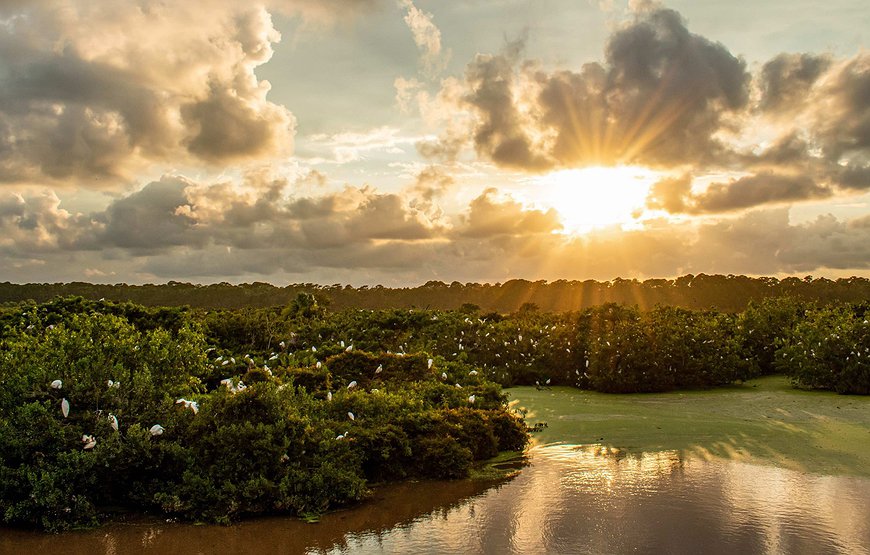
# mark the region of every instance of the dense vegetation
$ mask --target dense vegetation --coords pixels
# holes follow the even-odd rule
[[[458,477],[467,475],[473,462],[525,446],[526,434],[522,421],[508,410],[498,385],[568,385],[608,392],[644,392],[717,386],[765,374],[786,373],[800,387],[830,389],[842,393],[870,393],[870,304],[822,305],[789,298],[773,298],[751,303],[741,314],[660,306],[647,310],[611,303],[577,312],[544,314],[528,304],[512,314],[487,313],[470,303],[455,311],[391,309],[329,311],[315,295],[300,293],[287,306],[208,311],[183,308],[147,308],[139,305],[66,298],[43,304],[25,303],[0,310],[0,512],[4,522],[55,529],[93,523],[110,507],[144,509],[186,519],[222,522],[242,515],[275,512],[298,514],[315,513],[363,497],[367,483],[411,477]]]
[[[312,294],[336,311],[351,308],[382,309],[394,308],[457,309],[467,303],[475,303],[483,310],[510,313],[519,310],[523,304],[530,303],[547,312],[575,311],[610,303],[636,305],[645,310],[660,305],[697,309],[715,309],[732,312],[743,311],[751,301],[784,296],[823,303],[842,302],[858,302],[870,298],[870,280],[856,277],[833,280],[808,276],[802,279],[794,277],[784,278],[692,274],[674,279],[616,279],[609,281],[541,281],[513,280],[497,284],[429,282],[418,287],[398,288],[300,284],[277,287],[268,283],[199,285],[172,281],[163,285],[102,285],[85,283],[25,284],[0,283],[0,303],[32,300],[43,303],[58,296],[76,295],[93,300],[104,298],[119,301],[128,301],[150,306],[189,306],[201,308],[262,308],[291,303],[299,293]]]
[[[276,352],[247,354],[207,340],[202,324],[188,312],[68,299],[4,312],[0,357],[0,514],[4,523],[55,530],[97,523],[108,510],[145,510],[183,519],[223,522],[244,515],[266,513],[313,514],[363,497],[368,483],[414,477],[454,478],[467,475],[473,462],[489,458],[505,450],[521,450],[528,439],[521,419],[507,411],[500,389],[463,363],[412,355],[361,352],[349,347],[300,352],[274,346]]]

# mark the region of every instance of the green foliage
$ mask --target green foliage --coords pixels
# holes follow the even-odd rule
[[[776,367],[786,373],[801,387],[832,390],[839,393],[870,394],[870,326],[865,313],[842,308],[827,308],[808,313],[795,327],[776,354]]]
[[[150,511],[196,521],[228,522],[246,515],[281,513],[309,516],[364,497],[369,483],[408,478],[451,478],[467,476],[473,463],[503,451],[524,449],[528,439],[524,422],[510,411],[500,385],[567,385],[610,392],[646,392],[719,386],[771,371],[788,373],[799,387],[831,389],[843,393],[870,393],[870,329],[867,304],[820,307],[789,299],[765,300],[738,314],[659,307],[648,310],[608,303],[576,313],[552,314],[528,306],[512,315],[484,314],[473,305],[456,312],[429,310],[346,310],[328,313],[317,298],[299,297],[289,307],[211,312],[146,308],[128,304],[64,299],[3,309],[0,317],[0,517],[4,523],[56,530],[96,523],[113,507]],[[60,412],[65,399],[70,405],[69,415]]]
[[[179,311],[180,321],[164,318],[146,319],[151,312],[98,310],[79,300],[24,307],[4,313],[7,323],[0,345],[0,513],[2,523],[57,530],[94,525],[114,508],[150,511],[189,520],[227,523],[246,515],[277,513],[312,515],[364,497],[368,482],[417,477],[465,477],[473,460],[492,455],[498,446],[525,447],[524,424],[508,412],[500,389],[463,362],[429,361],[429,355],[376,354],[343,347],[338,341],[326,341],[321,350],[292,351],[292,334],[278,352],[270,351],[280,337],[270,330],[311,323],[323,329],[316,313],[294,311],[283,321],[279,312],[242,314],[246,326],[220,330],[244,329],[245,335],[208,347],[203,329],[214,338],[219,319]],[[439,378],[436,369],[463,383],[463,390]],[[60,411],[64,400],[70,405],[67,417]]]
[[[780,344],[787,340],[797,324],[804,318],[810,306],[791,297],[767,298],[759,302],[751,302],[740,316],[739,334],[745,352],[752,362],[752,375],[768,375],[778,371],[775,363],[776,351]]]

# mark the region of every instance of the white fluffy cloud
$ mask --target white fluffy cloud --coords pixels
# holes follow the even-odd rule
[[[282,156],[292,153],[295,120],[290,110],[267,100],[270,84],[256,77],[255,68],[271,59],[273,44],[281,40],[264,5],[200,0],[167,3],[97,0],[93,1],[49,0],[37,2],[6,2],[0,8],[0,113],[0,181],[10,182],[131,177],[135,171],[152,162],[217,164]]]

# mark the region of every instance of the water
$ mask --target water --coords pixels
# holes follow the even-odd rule
[[[92,531],[53,535],[4,530],[0,536],[0,553],[126,554],[131,553],[496,553],[813,553],[870,553],[870,481],[867,477],[826,476],[744,461],[715,458],[708,460],[684,455],[677,451],[656,451],[632,455],[600,446],[550,445],[532,449],[527,466],[511,479],[492,483],[462,481],[409,483],[381,488],[370,501],[358,507],[326,515],[318,524],[308,524],[289,518],[258,519],[229,527],[197,526],[148,521],[112,525]]]

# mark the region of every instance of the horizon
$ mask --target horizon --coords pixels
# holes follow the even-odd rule
[[[704,5],[686,0],[627,0],[478,3],[423,0],[260,0],[242,5],[224,0],[196,0],[182,4],[104,0],[48,0],[38,3],[6,2],[0,10],[0,281],[27,283],[161,284],[172,281],[202,284],[339,284],[412,289],[430,281],[497,284],[513,279],[557,281],[673,279],[689,274],[870,279],[870,11],[858,0],[831,0],[822,11],[809,1]]]
[[[813,281],[826,280],[836,283],[841,280],[859,279],[870,280],[870,277],[854,275],[835,277],[820,275],[785,275],[781,276],[734,274],[708,274],[700,271],[698,274],[685,274],[668,277],[647,277],[643,278],[618,276],[608,279],[566,279],[562,278],[550,280],[543,279],[535,280],[516,277],[495,282],[489,281],[473,281],[461,282],[457,280],[429,280],[425,282],[395,286],[389,286],[377,283],[364,283],[357,285],[349,283],[299,282],[276,283],[267,281],[224,281],[204,282],[169,280],[162,282],[144,282],[140,283],[77,281],[33,282],[22,282],[0,281],[0,283],[17,286],[42,285],[68,285],[79,284],[99,286],[131,286],[135,287],[152,286],[186,285],[204,287],[220,285],[241,286],[266,285],[277,288],[284,288],[298,286],[311,286],[327,288],[334,287],[350,287],[354,289],[380,287],[387,289],[415,289],[435,283],[449,286],[456,282],[463,286],[501,286],[513,281],[550,285],[562,282],[577,284],[592,282],[600,284],[611,284],[621,281],[643,283],[654,281],[664,281],[675,282],[683,278],[710,277],[760,279],[775,279],[779,282],[790,279],[795,279],[805,282],[809,279]]]

